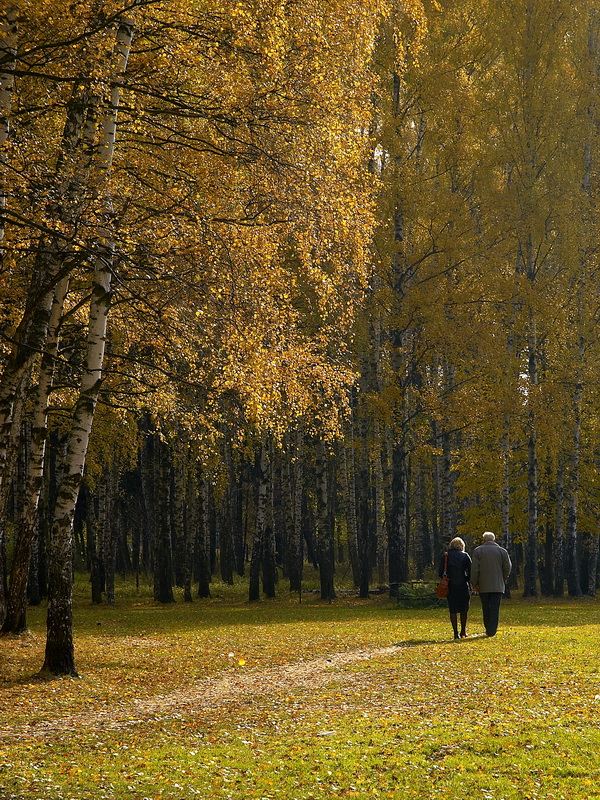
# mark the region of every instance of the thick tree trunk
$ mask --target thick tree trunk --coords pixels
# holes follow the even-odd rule
[[[95,266],[94,283],[90,305],[86,360],[79,396],[74,409],[72,427],[69,435],[64,476],[61,482],[56,505],[50,545],[50,562],[46,652],[42,670],[54,674],[76,674],[72,630],[72,527],[75,507],[83,473],[93,418],[102,379],[112,276],[113,246],[107,233],[103,231]],[[107,175],[111,167],[116,131],[116,124],[122,80],[125,72],[134,29],[130,23],[122,22],[119,26],[116,39],[116,77],[112,87],[110,101],[104,121],[102,143],[99,152],[101,174]]]
[[[58,351],[61,318],[70,283],[69,275],[65,275],[58,282],[52,294],[52,301],[46,339],[46,345],[42,358],[34,397],[31,442],[29,449],[27,484],[22,516],[20,522],[13,561],[8,602],[8,611],[4,629],[16,633],[26,628],[26,582],[25,573],[31,557],[31,551],[36,534],[38,519],[38,508],[43,479],[47,432],[48,403],[53,384],[56,358]],[[96,110],[90,105],[83,133],[84,150],[79,161],[81,172],[80,182],[83,183],[89,174],[92,158],[96,125]]]
[[[73,267],[65,265],[65,254],[58,240],[40,241],[28,294],[26,307],[15,334],[13,347],[0,379],[0,492],[5,478],[9,440],[15,406],[19,395],[19,389],[37,354],[45,348],[56,285],[66,276]],[[86,92],[76,83],[67,107],[67,115],[56,166],[55,185],[57,199],[48,211],[59,224],[71,224],[76,216],[76,204],[64,198],[81,195],[79,180],[80,176],[73,177],[71,166],[79,162],[75,155],[80,145],[81,133],[84,125],[88,100]]]
[[[11,487],[14,483],[22,420],[25,408],[27,381],[22,381],[15,402],[14,411],[12,415],[9,437],[6,443],[5,483],[0,486],[0,629],[4,621],[6,613],[7,591],[7,549],[6,545],[7,525],[9,513],[9,503],[11,492]]]

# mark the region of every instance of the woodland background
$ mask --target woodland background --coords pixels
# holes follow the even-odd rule
[[[48,599],[46,671],[75,674],[72,628],[72,571],[89,571],[94,603],[114,603],[115,573],[152,577],[157,602],[210,596],[211,575],[230,583],[247,573],[250,600],[301,589],[304,565],[318,568],[322,598],[332,600],[338,580],[348,573],[363,598],[376,586],[396,595],[409,580],[427,577],[448,540],[458,533],[474,544],[484,529],[494,529],[515,560],[512,585],[527,596],[595,594],[599,581],[599,398],[598,168],[600,156],[600,17],[592,0],[407,1],[263,0],[214,4],[200,0],[9,0],[0,7],[0,615],[5,633],[25,630],[27,606]]]

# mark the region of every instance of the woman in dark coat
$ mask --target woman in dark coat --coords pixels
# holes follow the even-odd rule
[[[461,538],[457,537],[451,541],[447,552],[442,558],[439,569],[439,576],[443,577],[446,554],[447,555],[448,605],[455,641],[467,637],[466,627],[471,593],[470,579],[471,575],[471,558],[465,551],[465,543]],[[460,636],[458,629],[458,617],[459,613],[461,625]]]

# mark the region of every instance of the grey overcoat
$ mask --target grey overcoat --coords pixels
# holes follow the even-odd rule
[[[505,582],[509,576],[512,568],[512,564],[507,550],[498,545],[495,541],[483,543],[474,550],[472,557],[472,563],[471,582],[473,586],[479,586],[480,593],[493,592],[505,593]]]

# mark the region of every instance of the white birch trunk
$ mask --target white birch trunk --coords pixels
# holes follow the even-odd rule
[[[23,316],[15,334],[15,344],[0,379],[0,492],[5,478],[10,435],[16,398],[37,353],[45,348],[56,283],[60,281],[64,255],[55,241],[42,241],[37,254],[34,270],[36,280],[32,282],[29,299],[31,307]],[[68,107],[56,168],[56,185],[61,188],[54,213],[57,219],[74,218],[73,210],[67,213],[63,202],[69,186],[68,176],[72,176],[72,167],[77,149],[80,145],[80,133],[85,122],[86,100],[79,87],[75,85]],[[47,287],[47,291],[38,297],[40,282]]]
[[[58,331],[68,287],[69,278],[65,276],[56,288],[50,319],[47,346],[41,362],[38,383],[35,391],[30,445],[28,457],[25,493],[22,517],[13,556],[8,595],[6,617],[3,628],[4,632],[19,633],[26,629],[26,599],[29,560],[37,528],[37,512],[43,481],[44,462],[47,436],[47,422],[48,400],[52,388],[59,335]]]
[[[78,399],[75,406],[65,462],[65,472],[58,491],[51,538],[46,652],[43,670],[56,674],[76,674],[72,633],[72,525],[76,502],[83,473],[95,409],[101,385],[110,301],[112,266],[114,245],[107,230],[103,230],[95,265],[94,282],[90,304],[86,361]],[[101,177],[106,180],[111,167],[116,137],[117,112],[133,34],[133,24],[123,21],[117,31],[115,53],[115,78],[111,90],[110,102],[102,128],[103,133],[99,151]]]

